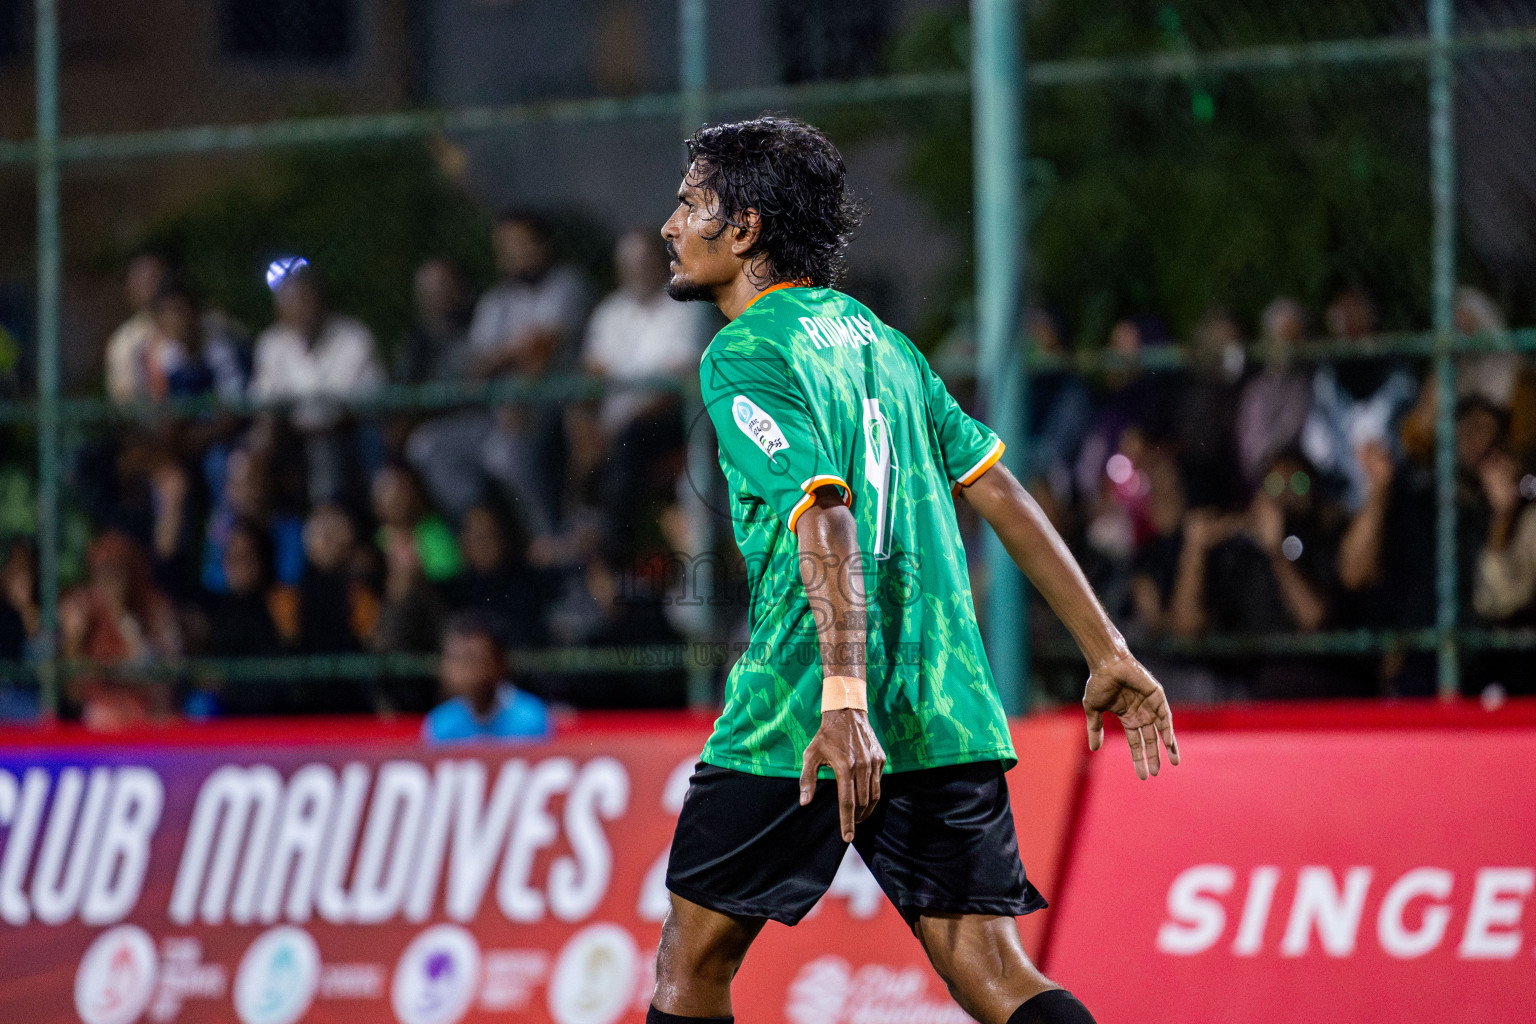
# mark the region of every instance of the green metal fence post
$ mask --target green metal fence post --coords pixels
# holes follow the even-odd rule
[[[1023,259],[1022,245],[1021,182],[1023,165],[1021,44],[1017,0],[971,0],[971,70],[973,89],[974,188],[977,376],[990,423],[1007,446],[1004,462],[1018,469],[1023,452],[1021,363],[1017,339]],[[1005,709],[1013,715],[1026,710],[1029,661],[1027,611],[1022,577],[995,534],[985,532],[987,567],[986,636],[989,657]]]
[[[38,463],[39,580],[45,656],[40,667],[40,708],[44,717],[54,717],[60,707],[57,638],[59,584],[59,317],[61,261],[58,135],[58,86],[59,66],[56,0],[35,0],[36,127],[35,153],[37,226]]]
[[[703,575],[712,562],[708,555],[713,549],[714,531],[708,503],[700,492],[714,483],[714,435],[697,394],[690,392],[684,404],[686,421],[690,427],[687,455],[688,472],[693,484],[686,497],[694,548],[683,572],[693,575],[690,585],[704,600],[702,625],[713,623],[712,610],[721,581],[712,573],[706,582]],[[681,106],[681,126],[685,137],[690,136],[708,118],[707,12],[704,0],[679,0],[679,42]],[[692,708],[706,708],[715,705],[713,666],[697,652],[708,644],[697,644],[687,659],[687,701]]]
[[[682,126],[686,137],[694,132],[707,117],[707,13],[705,0],[679,0],[680,85],[682,94]]]
[[[1428,0],[1428,19],[1431,42],[1429,61],[1429,133],[1433,218],[1432,295],[1437,397],[1435,477],[1436,481],[1436,626],[1438,637],[1438,690],[1443,699],[1459,693],[1458,620],[1458,577],[1454,433],[1455,369],[1452,353],[1455,344],[1454,323],[1456,196],[1452,35],[1452,0]]]

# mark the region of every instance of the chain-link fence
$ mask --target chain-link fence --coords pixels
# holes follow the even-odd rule
[[[644,291],[645,253],[621,241],[664,220],[682,161],[678,138],[703,120],[785,109],[830,131],[872,213],[854,249],[849,289],[912,337],[1009,442],[1009,461],[1068,538],[1117,619],[1182,694],[1215,697],[1509,688],[1529,673],[1528,608],[1474,594],[1494,535],[1511,548],[1530,454],[1528,331],[1536,306],[1528,121],[1535,116],[1536,18],[1513,3],[1122,4],[637,0],[578,4],[271,2],[76,10],[37,0],[33,34],[19,6],[0,3],[0,90],[15,98],[0,146],[0,199],[8,224],[38,223],[0,242],[0,321],[15,343],[0,514],[20,631],[6,670],[25,693],[41,669],[43,709],[112,708],[118,680],[158,711],[416,708],[430,701],[435,629],[455,607],[495,603],[536,687],[575,704],[709,703],[744,627],[708,436],[682,363],[590,359],[597,302]],[[1071,696],[1075,654],[1042,608],[1033,614],[1000,549],[977,532],[971,560],[996,671],[1010,706]],[[263,367],[290,283],[368,357],[338,401],[297,405]],[[528,355],[475,367],[442,355],[517,288],[553,293],[550,274],[570,283],[569,312]],[[137,574],[134,636],[93,627],[113,577]],[[253,547],[260,601],[232,593],[223,563]],[[1486,414],[1495,438],[1457,458],[1456,414]],[[182,318],[202,374],[182,372],[174,346],[143,347]]]
[[[1213,697],[1488,692],[1527,686],[1527,613],[1493,597],[1508,550],[1498,547],[1529,473],[1530,364],[1505,352],[1531,343],[1510,325],[1529,322],[1529,275],[1510,243],[1531,236],[1527,220],[1490,214],[1530,188],[1508,172],[1525,143],[1458,134],[1460,127],[1529,106],[1528,96],[1488,84],[1530,65],[1530,15],[1511,5],[1302,4],[1262,10],[1196,3],[1043,11],[1031,23],[1030,151],[1037,164],[1030,256],[1040,345],[1101,344],[1142,367],[1099,377],[1082,446],[1066,452],[1059,428],[1030,457],[1107,600],[1116,604],[1173,689]],[[1075,389],[1049,370],[1036,379],[1038,424],[1067,422]],[[1456,226],[1491,223],[1500,218],[1501,247]],[[1482,168],[1457,184],[1457,166]]]

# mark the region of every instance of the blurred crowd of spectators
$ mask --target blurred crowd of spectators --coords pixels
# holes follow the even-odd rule
[[[425,710],[437,697],[432,679],[182,685],[126,678],[137,664],[182,658],[437,652],[447,623],[466,611],[510,647],[595,646],[711,639],[691,609],[637,583],[636,567],[701,554],[687,518],[683,403],[707,330],[703,309],[667,298],[665,252],[651,230],[622,235],[612,251],[616,289],[596,303],[586,275],[555,257],[547,222],[522,211],[498,219],[492,240],[500,280],[477,297],[452,261],[429,259],[414,272],[415,326],[385,350],[363,322],[330,304],[323,268],[294,256],[269,268],[273,321],[257,334],[201,303],[170,256],[140,252],[125,274],[130,315],[105,345],[105,393],[137,411],[113,434],[74,447],[66,483],[92,527],[83,580],[61,597],[61,655],[116,668],[70,678],[67,711],[103,728],[171,714]],[[1166,636],[1420,630],[1436,623],[1435,379],[1424,359],[1349,356],[1378,330],[1373,302],[1361,289],[1344,286],[1316,316],[1291,298],[1275,299],[1252,328],[1213,310],[1182,343],[1146,315],[1115,323],[1107,346],[1120,360],[1101,374],[1054,368],[1031,376],[1024,476],[1133,643]],[[1536,626],[1536,367],[1498,346],[1508,333],[1496,303],[1474,288],[1457,293],[1457,329],[1488,341],[1488,353],[1459,357],[1455,398],[1456,577],[1462,626]],[[1412,646],[1385,654],[1148,658],[1176,699],[1197,700],[1433,693],[1434,652]],[[469,403],[406,413],[367,411],[366,399],[389,384],[454,386],[512,378],[531,384],[582,373],[610,384],[597,399]],[[0,564],[0,658],[35,658],[41,621],[36,554],[18,542]],[[540,695],[591,706],[679,703],[684,690],[658,676],[546,680]],[[1536,689],[1536,655],[1472,649],[1461,659],[1466,691]],[[1024,343],[1057,357],[1073,348],[1061,321],[1039,310],[1027,317]],[[153,414],[167,399],[217,397],[194,414]],[[1186,355],[1180,370],[1146,354],[1179,343]],[[1307,362],[1305,342],[1332,340],[1331,358]],[[969,363],[959,339],[934,360]],[[740,615],[725,614],[712,628],[741,633]],[[474,707],[500,706],[488,681]],[[1034,629],[1047,640],[1055,620],[1039,615]]]
[[[614,247],[616,289],[596,303],[583,273],[554,259],[549,224],[536,213],[514,212],[496,221],[493,242],[500,279],[477,299],[452,261],[428,259],[414,273],[415,324],[388,361],[368,326],[330,304],[323,268],[297,257],[276,261],[268,272],[274,320],[253,337],[218,310],[204,308],[172,257],[143,251],[128,266],[125,295],[134,312],[106,343],[104,388],[114,402],[143,409],[172,399],[210,396],[267,403],[250,416],[210,401],[202,414],[137,417],[112,437],[90,440],[70,460],[67,484],[92,524],[84,581],[63,593],[60,610],[61,655],[119,669],[74,677],[67,686],[68,709],[92,726],[111,727],[183,711],[200,714],[423,710],[436,700],[431,677],[376,683],[230,683],[209,690],[127,678],[135,665],[165,658],[437,652],[446,620],[461,609],[493,617],[506,644],[521,648],[677,641],[658,601],[617,600],[620,570],[669,545],[657,524],[675,521],[685,440],[678,386],[694,370],[704,340],[700,309],[667,298],[665,253],[655,232],[627,233]],[[462,384],[514,377],[528,383],[580,371],[611,383],[640,382],[591,401],[479,404],[407,414],[369,414],[353,405],[388,384]],[[0,656],[26,657],[39,631],[36,557],[19,543],[3,565]],[[635,705],[682,698],[640,688],[586,701]]]
[[[1362,358],[1377,327],[1374,301],[1358,287],[1342,287],[1317,317],[1291,298],[1274,299],[1252,331],[1221,310],[1208,312],[1185,344],[1183,369],[1147,369],[1145,354],[1175,343],[1154,317],[1133,317],[1115,324],[1108,345],[1125,363],[1093,380],[1063,369],[1033,377],[1028,408],[1032,442],[1027,453],[1030,490],[1070,542],[1102,597],[1131,639],[1348,630],[1413,631],[1436,622],[1435,378],[1427,359]],[[1506,627],[1536,625],[1536,369],[1510,350],[1458,357],[1455,407],[1456,583],[1461,626]],[[1308,655],[1152,660],[1174,697],[1217,699],[1429,694],[1436,690],[1435,654],[1406,649],[1352,658]],[[1530,692],[1536,688],[1536,660],[1530,652],[1468,651],[1461,657],[1464,692]],[[1500,309],[1486,294],[1466,286],[1456,294],[1456,328],[1495,349],[1509,337]],[[1037,351],[1060,355],[1069,347],[1060,322],[1037,311],[1027,329]],[[1328,360],[1306,361],[1298,350],[1308,341],[1333,343]],[[1262,359],[1251,360],[1243,339],[1258,336]]]

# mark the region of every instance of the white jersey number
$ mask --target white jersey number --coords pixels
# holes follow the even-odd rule
[[[879,399],[865,399],[863,423],[866,447],[865,454],[865,475],[876,488],[876,508],[873,553],[877,559],[886,559],[890,556],[893,537],[893,499],[898,469],[893,449],[891,428],[880,408]]]

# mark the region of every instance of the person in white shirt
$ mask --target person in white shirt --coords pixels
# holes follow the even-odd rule
[[[124,293],[133,314],[112,333],[105,347],[105,384],[109,398],[117,404],[129,404],[143,397],[142,379],[146,348],[154,331],[153,318],[148,306],[172,273],[170,260],[162,253],[147,249],[133,256],[127,267]]]
[[[315,504],[336,499],[342,494],[352,459],[343,422],[345,411],[340,401],[360,397],[382,385],[386,379],[371,331],[358,320],[328,311],[319,276],[305,264],[287,273],[273,289],[278,320],[257,338],[251,397],[264,401],[293,400],[288,422],[304,436],[310,498]]]
[[[554,263],[548,224],[535,213],[515,212],[501,216],[494,228],[493,244],[502,280],[479,299],[469,331],[470,376],[480,379],[514,375],[533,378],[574,368],[575,345],[586,308],[586,286],[578,270]],[[419,473],[436,504],[456,519],[481,497],[487,479],[498,484],[514,504],[529,533],[540,536],[553,530],[558,513],[555,484],[546,470],[550,448],[558,441],[559,411],[548,405],[514,404],[490,412],[473,408],[422,424],[407,441],[406,458]]]
[[[589,321],[581,354],[582,368],[611,386],[601,401],[577,403],[567,412],[566,511],[565,536],[531,548],[529,557],[564,562],[582,561],[581,521],[599,521],[606,545],[614,553],[625,550],[639,521],[650,516],[647,499],[671,494],[678,455],[686,443],[681,402],[676,388],[667,385],[695,374],[702,349],[702,309],[697,305],[674,302],[665,291],[670,272],[661,240],[649,232],[626,232],[615,245],[614,261],[619,287],[598,305]]]
[[[701,319],[698,305],[672,301],[664,291],[669,275],[663,244],[650,232],[632,231],[620,237],[615,247],[615,265],[619,287],[598,304],[588,324],[582,355],[583,369],[612,383],[668,378],[683,379],[696,369],[701,353]],[[619,388],[603,398],[599,413],[600,426],[609,444],[639,419],[662,410],[673,393]]]
[[[478,302],[470,328],[470,344],[474,354],[474,373],[485,378],[510,373],[558,372],[571,369],[576,361],[571,346],[579,331],[586,311],[586,285],[579,272],[571,266],[554,264],[551,246],[551,228],[543,218],[530,212],[518,211],[503,215],[494,227],[493,245],[502,280],[487,291]]]

